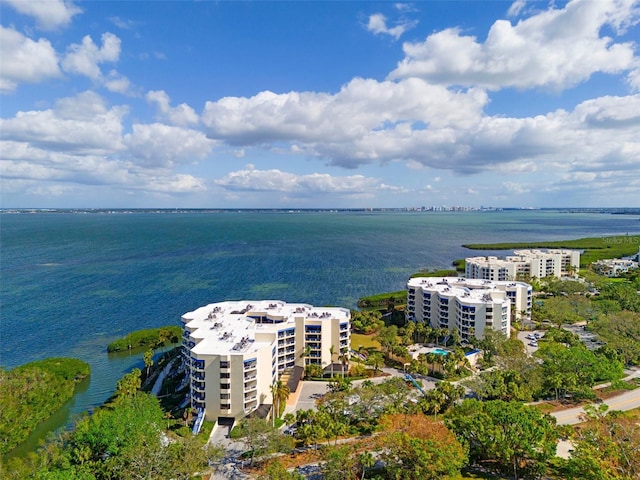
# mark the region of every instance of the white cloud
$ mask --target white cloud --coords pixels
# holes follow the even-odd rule
[[[325,194],[352,195],[358,195],[376,190],[388,190],[396,188],[385,184],[374,178],[357,175],[341,177],[317,173],[305,175],[299,175],[274,169],[270,170],[257,170],[254,166],[249,164],[245,169],[228,173],[225,177],[214,181],[215,184],[227,190],[236,191],[259,192],[276,192],[305,197]]]
[[[170,107],[170,99],[166,92],[161,90],[159,91],[149,91],[146,96],[147,101],[151,103],[155,103],[161,118],[168,120],[171,124],[182,126],[193,125],[199,123],[199,117],[192,107],[185,103],[183,103],[175,107]]]
[[[111,70],[108,75],[104,80],[104,85],[107,90],[129,96],[134,96],[133,88],[128,78],[122,75],[115,70]]]
[[[520,194],[527,193],[531,190],[529,188],[519,183],[513,182],[503,182],[502,184],[503,190],[504,190],[509,193],[516,194]]]
[[[201,132],[184,128],[155,123],[146,125],[142,124],[134,124],[132,128],[133,132],[124,136],[124,143],[140,165],[147,167],[171,167],[178,163],[195,163],[196,159],[201,159],[211,153],[214,143]]]
[[[55,30],[68,25],[74,16],[83,11],[71,1],[59,0],[1,0],[11,5],[20,13],[35,18],[40,29],[47,30]]]
[[[604,162],[629,166],[629,162],[640,162],[637,151],[640,146],[640,95],[621,97],[604,97],[583,102],[570,112],[559,110],[535,117],[517,118],[482,115],[488,98],[483,90],[452,91],[414,78],[396,82],[355,79],[333,95],[309,92],[293,92],[278,95],[271,92],[262,92],[251,98],[229,97],[206,103],[202,118],[209,136],[238,147],[259,146],[293,154],[324,159],[333,165],[351,168],[370,163],[383,163],[399,160],[415,169],[417,165],[467,174],[489,171],[526,175],[550,169],[554,171],[571,168],[566,160],[579,156],[583,167]]]
[[[525,88],[546,87],[557,89],[565,89],[586,80],[593,74],[599,72],[612,74],[632,71],[638,67],[634,54],[634,45],[629,42],[616,43],[613,39],[599,35],[604,26],[610,26],[619,32],[638,21],[638,4],[632,0],[614,0],[586,1],[574,0],[561,9],[551,8],[520,21],[515,26],[505,20],[498,20],[492,26],[484,43],[479,43],[476,37],[463,35],[457,27],[430,34],[424,42],[404,44],[403,48],[406,56],[391,74],[390,78],[420,77],[430,82],[452,85],[471,85],[494,89],[508,87]]]
[[[405,19],[401,20],[393,27],[388,27],[386,18],[382,13],[377,13],[369,16],[368,22],[366,26],[367,30],[377,35],[382,34],[388,35],[397,40],[407,31],[415,27],[418,22],[414,20],[410,21]]]
[[[49,41],[41,38],[36,42],[13,29],[0,26],[0,56],[2,60],[2,68],[0,68],[0,92],[7,93],[14,92],[19,83],[37,83],[47,79],[61,77],[61,72],[58,66],[58,59],[54,49]]]
[[[109,154],[120,151],[124,148],[121,142],[122,126],[122,118],[128,111],[127,107],[119,106],[107,108],[102,98],[93,92],[85,92],[75,97],[67,98],[58,101],[55,109],[36,111],[18,112],[14,118],[0,120],[0,127],[3,139],[27,143],[38,148],[56,151],[81,153],[90,155]]]
[[[126,106],[108,106],[103,98],[95,92],[88,91],[75,96],[58,100],[53,109],[38,111],[19,112],[14,118],[0,119],[2,178],[14,181],[62,182],[80,185],[109,185],[117,188],[169,193],[196,192],[205,190],[205,181],[193,175],[173,172],[172,167],[184,163],[194,163],[210,153],[215,142],[205,137],[202,132],[161,124],[142,125],[134,124],[131,133],[123,135],[123,118],[129,110]]]
[[[523,10],[526,5],[526,0],[515,0],[510,7],[507,13],[507,15],[511,17],[518,16]]]
[[[334,164],[350,168],[375,161],[413,158],[413,152],[408,152],[407,145],[413,143],[420,157],[426,153],[421,149],[440,143],[454,149],[454,128],[470,127],[480,122],[482,109],[488,97],[483,91],[471,89],[467,91],[453,92],[443,87],[431,85],[418,79],[409,79],[399,82],[382,82],[356,78],[334,95],[309,92],[294,92],[279,95],[271,92],[262,92],[251,98],[229,97],[205,104],[202,120],[211,138],[224,140],[233,145],[244,146],[265,144],[287,141],[292,143],[292,151],[329,159]]]
[[[102,80],[102,75],[99,64],[106,62],[116,62],[119,58],[121,46],[121,40],[115,35],[107,32],[101,36],[102,46],[98,47],[89,35],[84,37],[81,44],[72,44],[69,48],[62,62],[62,67],[66,72],[83,75],[93,80]]]

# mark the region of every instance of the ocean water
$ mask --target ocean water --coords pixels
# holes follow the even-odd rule
[[[87,361],[92,367],[91,379],[68,408],[70,416],[100,404],[112,393],[117,380],[134,365],[142,366],[141,354],[107,355],[105,345],[133,330],[179,323],[180,315],[205,304],[230,299],[277,299],[293,302],[354,307],[360,296],[403,289],[409,276],[422,268],[447,268],[455,258],[497,252],[473,252],[460,247],[465,243],[574,239],[582,237],[640,233],[638,216],[548,211],[458,212],[429,213],[409,212],[243,212],[205,213],[59,213],[1,214],[0,221],[0,365],[6,368],[52,356],[73,356]]]

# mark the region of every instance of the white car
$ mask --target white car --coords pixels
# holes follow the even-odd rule
[[[538,347],[538,343],[536,341],[532,341],[528,344],[532,347]]]

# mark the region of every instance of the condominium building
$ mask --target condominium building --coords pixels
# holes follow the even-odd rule
[[[532,290],[531,286],[523,282],[497,281],[451,277],[440,278],[426,277],[417,277],[409,280],[407,287],[408,292],[406,317],[408,321],[424,322],[435,328],[448,329],[451,333],[455,328],[464,340],[472,336],[482,340],[487,329],[497,330],[509,337],[512,314],[512,309],[518,319],[530,319],[531,312]]]
[[[595,271],[603,275],[610,277],[616,277],[631,270],[639,268],[638,262],[626,259],[603,259],[593,263],[592,266]]]
[[[580,261],[580,251],[571,250],[548,249],[550,250],[515,250],[513,255],[500,259],[494,256],[482,257],[472,257],[466,258],[465,276],[469,278],[505,281],[523,278],[541,278],[549,276],[561,277],[576,277],[579,269]]]
[[[254,411],[262,404],[272,404],[271,387],[285,371],[313,363],[324,366],[337,360],[337,355],[348,352],[350,344],[350,310],[342,308],[319,308],[304,304],[290,304],[280,301],[228,301],[204,306],[182,316],[184,354],[189,370],[191,403],[209,420],[239,419]],[[334,359],[331,352],[333,345]]]

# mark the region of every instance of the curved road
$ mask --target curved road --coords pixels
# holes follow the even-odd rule
[[[603,402],[609,406],[609,411],[616,410],[624,411],[636,408],[640,408],[640,388],[637,388],[606,400]],[[581,418],[585,413],[583,407],[577,407],[569,409],[554,412],[550,413],[556,418],[559,425],[570,425],[580,423],[584,420]]]

